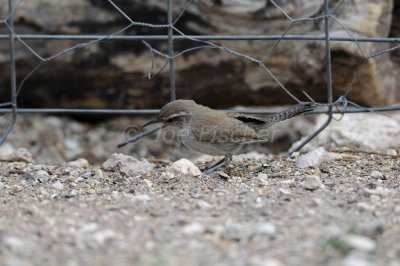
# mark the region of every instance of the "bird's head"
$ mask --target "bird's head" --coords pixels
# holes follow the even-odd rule
[[[171,125],[182,126],[183,123],[192,116],[192,114],[197,105],[193,100],[176,100],[170,102],[164,106],[162,108],[156,118],[144,124],[143,127],[151,124],[160,122],[166,125]]]

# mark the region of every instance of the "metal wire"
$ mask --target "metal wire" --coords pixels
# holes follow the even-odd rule
[[[14,126],[18,114],[23,113],[81,114],[130,115],[158,114],[159,109],[116,109],[58,108],[18,108],[17,103],[18,94],[27,79],[43,64],[76,49],[100,42],[121,41],[142,41],[151,54],[152,68],[146,77],[152,78],[169,65],[170,93],[170,100],[176,99],[176,88],[174,60],[184,54],[199,49],[218,49],[223,52],[233,55],[257,64],[267,75],[271,77],[288,96],[299,102],[300,100],[294,96],[266,65],[264,58],[258,59],[212,42],[213,41],[275,41],[275,45],[267,54],[266,61],[282,40],[301,41],[325,41],[326,71],[326,83],[327,99],[325,103],[318,103],[321,108],[311,113],[318,114],[324,113],[328,116],[324,124],[290,152],[299,150],[328,126],[331,122],[334,114],[396,111],[400,110],[400,106],[391,106],[364,108],[346,99],[357,77],[355,76],[343,95],[333,102],[331,48],[331,42],[350,42],[355,43],[363,59],[363,64],[369,60],[400,48],[400,45],[368,54],[361,47],[359,43],[363,42],[386,43],[400,43],[400,38],[362,37],[355,36],[335,15],[338,9],[344,4],[345,0],[341,1],[331,12],[329,7],[330,1],[325,0],[321,9],[322,15],[317,14],[313,16],[295,19],[288,14],[274,0],[269,0],[271,6],[275,8],[290,22],[285,31],[280,35],[187,35],[175,25],[179,21],[194,0],[188,0],[174,20],[173,13],[173,0],[167,0],[167,24],[153,24],[136,21],[127,14],[115,3],[111,0],[106,1],[130,24],[109,35],[95,34],[90,35],[84,34],[80,35],[50,34],[17,34],[14,30],[13,18],[18,7],[22,5],[24,0],[19,0],[15,5],[9,0],[7,17],[0,21],[0,25],[4,24],[8,29],[8,34],[0,34],[0,40],[9,41],[10,45],[10,88],[11,101],[4,103],[0,103],[0,114],[11,114],[7,128],[0,133],[0,145],[4,142]],[[17,40],[41,62],[22,81],[17,88],[16,75],[16,51],[15,44]],[[82,42],[55,54],[47,57],[42,56],[26,43],[27,40],[76,40]],[[295,23],[324,21],[324,35],[291,35],[287,34],[289,30]],[[132,27],[147,27],[155,29],[167,29],[167,35],[121,35]],[[276,113],[276,109],[267,108],[261,109],[248,109],[222,110],[229,112],[237,112],[253,114],[271,114]],[[175,53],[173,42],[187,40],[200,44],[200,45]],[[348,36],[331,36],[329,21],[336,23]],[[166,41],[168,46],[167,53],[155,49],[147,41]],[[162,56],[166,61],[161,68],[154,70],[154,56]]]

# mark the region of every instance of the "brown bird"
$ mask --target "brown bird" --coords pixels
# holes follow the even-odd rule
[[[229,163],[232,159],[232,155],[238,153],[241,146],[244,144],[269,141],[267,129],[271,126],[279,122],[286,120],[315,109],[315,105],[311,103],[300,103],[284,111],[275,114],[265,119],[251,115],[236,113],[230,113],[214,110],[198,104],[191,100],[175,100],[165,105],[160,111],[157,117],[143,125],[143,127],[155,123],[162,123],[162,127],[167,126],[174,126],[179,129],[178,140],[189,149],[214,156],[225,156],[223,160],[203,170],[204,173],[208,174],[221,167]],[[145,135],[141,135],[140,138]]]

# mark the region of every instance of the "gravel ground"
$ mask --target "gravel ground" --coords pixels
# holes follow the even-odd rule
[[[83,160],[61,165],[44,165],[26,162],[0,161],[0,265],[230,265],[400,265],[400,156],[353,150],[339,150],[329,153],[329,158],[317,168],[298,169],[295,157],[265,156],[258,154],[237,157],[235,161],[222,171],[208,176],[189,174],[168,174],[169,161],[151,161],[153,169],[134,175],[127,174],[123,169],[110,171],[98,166],[92,166]]]

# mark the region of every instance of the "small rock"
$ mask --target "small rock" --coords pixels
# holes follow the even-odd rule
[[[13,161],[23,162],[30,163],[34,163],[35,161],[33,159],[32,155],[27,149],[23,148],[19,148],[13,153],[9,156],[8,160]]]
[[[319,169],[322,173],[330,173],[330,171],[329,166],[325,163],[324,162],[320,164]]]
[[[149,163],[146,159],[139,160],[128,155],[114,153],[110,156],[106,162],[104,162],[102,166],[104,170],[111,171],[118,171],[128,176],[134,176],[138,174],[142,174],[148,172],[154,168],[154,164]]]
[[[64,186],[60,181],[56,181],[52,186],[56,189],[58,190],[62,190],[64,187]]]
[[[318,148],[300,156],[297,160],[296,165],[297,163],[297,167],[302,169],[312,167],[319,167],[322,162],[327,159],[327,153],[323,147]]]
[[[302,181],[302,185],[304,189],[309,190],[315,190],[321,187],[322,184],[320,179],[319,176],[305,176]]]
[[[15,149],[11,144],[7,142],[8,143],[2,143],[4,144],[0,145],[0,159],[4,160],[8,160],[10,156],[14,153],[15,153]]]
[[[376,170],[375,170],[370,173],[370,177],[374,178],[375,179],[384,179],[384,175],[380,172]]]
[[[343,261],[340,265],[345,266],[371,266],[376,264],[373,264],[364,258],[358,256],[351,253],[349,254],[351,255],[346,256]]]
[[[288,190],[283,188],[279,188],[279,192],[283,195],[287,196],[292,194],[292,192]]]
[[[31,180],[31,181],[35,180],[34,176],[28,172],[25,172],[23,175],[23,177],[27,180]]]
[[[271,172],[272,172],[276,173],[281,171],[281,168],[280,167],[276,165],[272,165],[271,168]]]
[[[271,236],[275,235],[276,231],[276,226],[270,223],[264,222],[265,223],[260,223],[256,225],[256,228],[255,233],[259,235],[262,235]]]
[[[342,241],[350,248],[362,251],[368,252],[372,252],[376,247],[376,243],[371,239],[367,237],[359,235],[347,235],[343,237]]]
[[[218,171],[217,173],[221,178],[225,180],[229,180],[230,178],[230,176],[224,172],[222,171]]]
[[[47,171],[43,170],[38,170],[35,175],[36,178],[39,182],[44,183],[48,181],[50,177],[50,176]]]
[[[81,176],[82,178],[87,179],[91,177],[92,176],[92,172],[91,171],[87,171],[81,174]]]
[[[374,210],[374,206],[372,206],[372,205],[365,202],[358,202],[357,204],[357,208],[361,211],[372,211]]]
[[[398,154],[398,152],[394,149],[388,149],[386,152],[387,155],[392,156],[397,156]]]
[[[29,239],[21,238],[12,236],[8,236],[3,238],[2,245],[3,247],[7,247],[8,248],[15,254],[15,253],[22,256],[29,256],[33,254],[31,253],[35,253],[35,243]]]
[[[109,229],[104,230],[100,231],[94,233],[93,238],[98,244],[102,245],[106,243],[108,241],[114,238],[115,238],[116,234],[115,232]]]
[[[22,259],[22,258],[11,257],[4,259],[4,266],[30,266],[33,264],[27,260]]]
[[[160,181],[164,183],[168,183],[172,181],[174,178],[175,180],[175,174],[173,172],[169,172],[170,171],[166,172],[163,172],[160,177]]]
[[[150,201],[151,201],[151,200],[150,196],[143,194],[144,195],[139,195],[133,196],[133,199],[134,203],[146,203]]]
[[[79,158],[79,159],[72,161],[68,162],[67,165],[67,166],[79,168],[86,168],[90,166],[87,160],[83,158]]]
[[[208,209],[212,207],[212,205],[207,202],[203,200],[198,200],[197,199],[196,204],[199,209]]]
[[[176,174],[180,174],[194,176],[201,176],[202,174],[199,168],[196,166],[190,161],[184,158],[172,163],[167,169],[167,172],[170,172]]]
[[[191,223],[184,226],[182,230],[182,232],[186,235],[191,236],[201,234],[205,232],[205,228],[202,224],[195,222],[196,223]]]
[[[390,189],[382,187],[377,187],[374,189],[364,188],[363,193],[365,194],[363,195],[370,196],[374,195],[383,196],[387,196],[393,192]]]
[[[257,179],[257,184],[260,186],[264,186],[268,185],[268,175],[264,173],[259,173],[257,176],[256,181]]]

